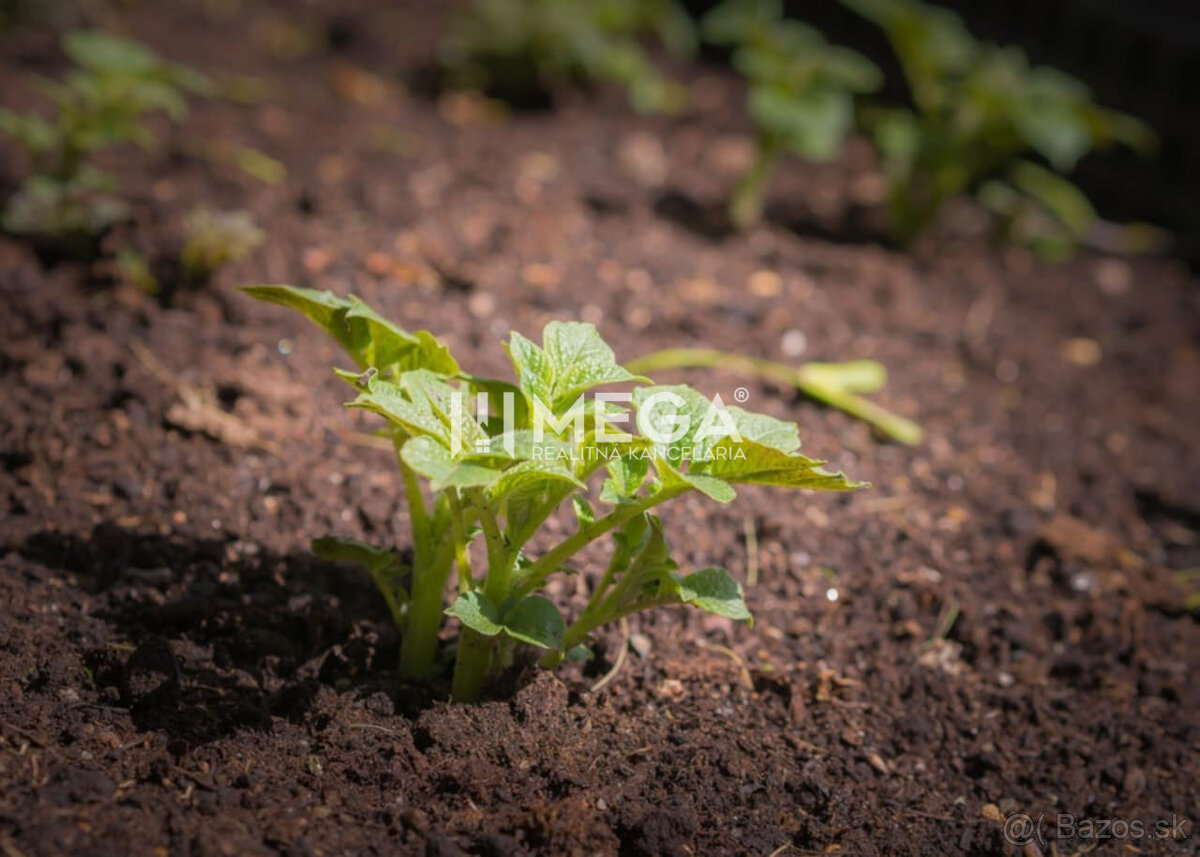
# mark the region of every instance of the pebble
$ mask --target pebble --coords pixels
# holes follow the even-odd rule
[[[994,822],[1002,822],[1005,816],[997,805],[992,803],[982,805],[979,815],[981,819]]]
[[[1080,337],[1067,340],[1061,348],[1061,356],[1067,363],[1083,368],[1091,367],[1099,363],[1102,357],[1102,349],[1099,343],[1092,339]]]
[[[620,163],[625,172],[639,184],[649,187],[659,187],[665,183],[668,175],[669,164],[665,148],[661,140],[654,134],[642,131],[629,134],[622,143],[618,155]]]
[[[1123,294],[1129,290],[1133,281],[1133,271],[1131,266],[1126,262],[1116,259],[1105,259],[1096,263],[1093,273],[1094,278],[1100,290],[1106,295],[1115,296]]]
[[[764,269],[755,272],[749,277],[747,285],[751,293],[760,297],[771,297],[778,296],[782,291],[782,280],[778,273]]]
[[[788,329],[782,336],[780,342],[780,349],[785,356],[793,358],[802,356],[807,349],[807,339],[805,334],[801,331],[794,329]]]
[[[641,633],[634,633],[630,635],[629,645],[638,656],[643,658],[647,657],[653,648],[653,644],[649,637]]]

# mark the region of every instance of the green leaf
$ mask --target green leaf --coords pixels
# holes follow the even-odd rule
[[[355,563],[371,571],[399,571],[405,566],[395,552],[370,545],[355,539],[329,536],[315,539],[311,543],[311,550],[319,557],[325,560]]]
[[[594,655],[591,649],[584,644],[578,644],[566,652],[564,656],[564,660],[569,661],[589,661],[593,659]]]
[[[799,94],[782,87],[755,86],[750,92],[748,108],[756,123],[781,140],[791,149],[803,157],[815,161],[826,161],[837,155],[851,126],[853,115],[853,102],[848,92],[832,87],[811,87]]]
[[[587,499],[586,495],[582,493],[578,493],[572,496],[573,509],[578,524],[581,528],[590,524],[595,521],[595,513]]]
[[[736,406],[729,406],[728,411],[738,434],[742,437],[787,453],[792,453],[799,449],[801,444],[796,424],[775,418],[765,414],[746,411]]]
[[[486,488],[497,482],[503,475],[502,471],[465,461],[453,459],[448,448],[430,436],[421,436],[408,441],[402,447],[400,453],[402,460],[416,472],[430,480],[432,490],[439,491],[448,488]]]
[[[63,50],[74,63],[92,71],[137,75],[151,72],[160,67],[162,60],[152,51],[140,43],[96,30],[81,30],[67,33],[62,40]]]
[[[559,612],[548,599],[537,595],[528,596],[506,606],[503,612],[482,594],[473,590],[461,594],[445,613],[458,619],[465,626],[485,636],[491,637],[504,633],[516,640],[552,650],[561,650],[565,625]]]
[[[0,107],[0,132],[12,137],[33,155],[38,156],[50,150],[55,144],[58,138],[57,128],[51,123],[35,114],[17,113]]]
[[[610,460],[606,465],[609,476],[602,485],[600,499],[604,502],[615,504],[632,500],[648,475],[649,463],[647,456],[638,455]]]
[[[457,618],[465,626],[485,636],[491,637],[497,635],[504,629],[498,608],[480,593],[472,590],[461,594],[450,607],[445,610],[445,614]]]
[[[348,403],[347,407],[371,411],[384,417],[410,434],[417,436],[430,436],[438,439],[445,447],[449,447],[451,431],[446,415],[435,409],[429,392],[430,384],[416,385],[390,381],[373,376],[367,379],[366,387],[353,402]],[[471,432],[474,423],[465,413],[462,420],[464,435],[463,439],[464,447],[473,442],[476,433]],[[408,373],[400,379],[412,381]]]
[[[1085,194],[1071,181],[1032,163],[1023,161],[1016,163],[1010,173],[1013,184],[1066,226],[1074,237],[1083,237],[1098,220],[1098,215]]]
[[[713,445],[710,458],[701,465],[704,474],[731,482],[769,485],[814,490],[847,491],[867,487],[868,483],[850,481],[844,474],[825,471],[821,467],[824,462],[807,458],[802,455],[789,453],[744,437],[740,442],[730,438],[724,438]]]
[[[670,549],[664,535],[661,518],[643,513],[628,521],[613,537],[616,545],[610,565],[620,596],[614,595],[609,607],[615,615],[621,615],[641,604],[652,602],[665,596],[673,598],[675,587],[673,575],[678,566],[670,556]]]
[[[628,382],[649,382],[646,378],[635,375],[617,364],[612,349],[603,341],[595,327],[589,323],[556,321],[548,323],[543,332],[543,344],[541,348],[515,331],[511,336],[508,350],[518,378],[518,385],[531,399],[538,398],[557,415],[561,415],[586,391],[598,386]]]
[[[519,641],[555,651],[561,650],[565,631],[565,624],[557,608],[547,598],[537,595],[531,595],[517,601],[506,610],[503,616],[503,630],[509,636]]]
[[[549,405],[552,401],[553,371],[546,353],[534,343],[516,331],[510,333],[510,340],[506,347],[517,377],[519,389],[531,400],[538,399]]]
[[[724,570],[717,568],[707,568],[702,570],[677,578],[679,598],[684,603],[690,604],[710,613],[736,620],[752,621],[752,617],[746,606],[741,585]]]
[[[342,346],[360,368],[374,367],[380,370],[395,373],[416,369],[425,369],[447,375],[457,375],[459,367],[443,344],[425,330],[411,334],[376,313],[356,297],[341,298],[331,292],[283,285],[263,285],[243,288],[246,293],[257,299],[286,306],[299,311],[323,329]]]
[[[507,381],[462,373],[458,376],[466,382],[472,394],[484,393],[487,397],[490,412],[502,416],[504,412],[504,401],[507,394],[512,404],[513,418],[513,429],[530,428],[529,409],[528,402],[520,387]],[[495,431],[489,431],[489,434],[499,434],[502,430],[502,420],[497,419],[498,426]]]
[[[725,0],[707,12],[702,20],[703,36],[712,43],[737,45],[763,35],[783,20],[783,9],[781,0]]]
[[[499,500],[518,492],[525,493],[548,482],[562,482],[584,490],[586,485],[574,477],[570,470],[557,461],[528,460],[520,462],[505,470],[497,480],[489,487],[488,495],[491,500]]]

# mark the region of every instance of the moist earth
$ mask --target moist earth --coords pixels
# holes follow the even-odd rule
[[[254,255],[167,306],[115,280],[105,263],[45,265],[25,243],[0,240],[0,852],[21,855],[788,855],[1034,855],[1004,842],[1006,816],[1189,820],[1190,839],[1089,840],[1065,836],[1045,853],[1195,854],[1200,792],[1197,665],[1200,637],[1184,571],[1200,565],[1200,290],[1179,263],[1084,256],[1054,267],[988,241],[968,208],[907,255],[879,241],[879,172],[860,142],[831,166],[786,165],[763,225],[735,236],[718,213],[750,146],[736,83],[715,68],[682,69],[704,109],[679,119],[637,117],[607,90],[558,98],[554,109],[496,119],[484,101],[430,94],[424,80],[441,15],[419,6],[244,4],[232,19],[212,20],[199,4],[138,4],[120,18],[130,32],[174,60],[263,78],[266,101],[202,101],[157,154],[114,159],[138,224],[108,238],[166,254],[193,204],[250,209],[270,237]],[[592,661],[550,674],[518,668],[480,705],[448,705],[445,686],[410,687],[396,676],[397,633],[363,573],[313,558],[308,540],[332,533],[405,548],[406,515],[389,456],[365,416],[344,411],[336,348],[300,318],[240,296],[238,284],[284,282],[356,293],[405,326],[435,331],[472,371],[507,372],[500,337],[571,317],[595,322],[623,359],[665,346],[709,346],[780,360],[876,358],[892,372],[880,403],[921,422],[928,438],[914,448],[883,442],[866,426],[775,386],[720,370],[664,373],[728,400],[744,387],[751,407],[799,422],[806,452],[874,486],[851,496],[789,495],[747,488],[728,507],[690,498],[663,513],[684,568],[723,565],[745,582],[753,627],[672,607],[600,633]],[[62,68],[52,32],[28,27],[3,35],[0,70],[7,82]],[[201,154],[212,140],[256,147],[287,165],[287,180],[268,186]],[[330,48],[283,60],[269,37],[283,21],[329,38]],[[576,610],[603,557],[590,553],[550,594]],[[11,188],[22,165],[6,147],[2,175]],[[555,519],[539,550],[572,525]]]

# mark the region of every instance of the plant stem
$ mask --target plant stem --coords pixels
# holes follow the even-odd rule
[[[486,637],[464,626],[460,633],[452,686],[451,697],[454,702],[467,703],[477,701],[492,665],[492,658],[495,639]]]
[[[488,560],[488,571],[483,593],[493,604],[499,604],[508,598],[512,566],[512,558],[499,527],[494,511],[481,493],[473,497],[485,537]]]
[[[661,350],[626,363],[630,372],[649,373],[671,368],[707,368],[719,366],[723,369],[750,374],[796,388],[809,397],[842,411],[875,427],[884,434],[904,444],[913,445],[920,443],[924,433],[919,425],[891,412],[847,388],[838,387],[821,378],[816,367],[827,364],[803,364],[797,367],[764,359],[710,349],[677,348]]]
[[[412,587],[408,618],[400,652],[400,672],[404,677],[417,680],[427,680],[432,677],[435,665],[438,636],[443,616],[443,594],[454,556],[453,541],[448,539],[439,545],[428,562],[414,566]]]
[[[631,605],[626,608],[612,613],[602,610],[596,612],[591,615],[586,611],[565,630],[563,641],[563,653],[567,652],[587,639],[593,631],[602,626],[621,619],[636,612],[679,602],[667,598],[639,602]],[[563,661],[563,654],[559,652],[549,652],[540,660],[539,666],[551,670]]]
[[[513,588],[513,597],[521,597],[539,588],[548,576],[556,570],[568,559],[592,541],[636,516],[691,489],[686,484],[661,490],[635,503],[622,506],[582,527],[575,533],[565,539],[531,565],[521,570],[520,575]]]
[[[755,161],[739,182],[730,202],[729,217],[734,226],[740,230],[746,229],[757,223],[762,216],[767,185],[781,154],[781,147],[778,141],[771,135],[764,134],[759,136],[758,145]]]
[[[463,511],[456,489],[451,488],[444,492],[451,511],[451,520],[454,548],[459,578],[459,592],[466,592],[472,588],[474,580],[470,562],[469,549],[469,541],[464,528]]]

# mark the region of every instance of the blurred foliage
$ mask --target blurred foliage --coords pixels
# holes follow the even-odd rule
[[[816,29],[784,17],[782,0],[726,0],[705,16],[702,31],[706,41],[733,47],[732,65],[747,79],[747,107],[757,129],[756,160],[740,183],[731,202],[730,219],[742,229],[760,219],[765,192],[776,163],[788,151],[810,160],[825,161],[836,156],[854,123],[854,95],[874,91],[883,80],[876,66],[855,51],[829,44]]]
[[[185,219],[185,240],[180,256],[181,269],[184,280],[189,283],[206,284],[216,271],[227,264],[241,260],[263,242],[264,234],[248,211],[217,211],[206,208],[196,208]]]
[[[1073,251],[1097,219],[1084,194],[1062,176],[1092,150],[1120,142],[1144,153],[1155,146],[1153,132],[1137,118],[1095,105],[1085,84],[1053,68],[1032,66],[1020,49],[983,44],[972,37],[957,14],[916,0],[843,0],[844,4],[883,28],[902,67],[911,93],[913,109],[863,109],[863,121],[880,150],[889,184],[889,204],[895,238],[910,244],[933,219],[944,202],[959,193],[979,191],[983,204],[1003,217],[1007,235],[1057,259]],[[1020,159],[1028,154],[1039,156],[1051,169]]]
[[[20,113],[0,108],[0,130],[25,150],[31,160],[32,174],[23,182],[5,209],[2,226],[10,232],[58,238],[98,235],[127,215],[126,206],[117,194],[117,181],[89,160],[94,153],[128,142],[151,150],[157,143],[145,120],[149,113],[162,112],[176,122],[186,114],[188,94],[207,94],[211,88],[206,78],[191,69],[165,62],[142,44],[97,31],[74,31],[63,37],[62,48],[74,66],[59,82],[39,77],[35,83],[55,108],[52,119],[35,112]]]
[[[534,104],[563,83],[611,82],[623,86],[634,109],[645,112],[676,112],[686,105],[686,89],[665,77],[651,60],[641,40],[653,37],[674,54],[689,54],[695,49],[696,35],[691,19],[674,0],[476,0],[457,18],[442,46],[442,62],[452,85],[483,91],[517,105]]]
[[[182,239],[171,253],[149,255],[132,245],[118,249],[113,266],[119,279],[159,298],[164,305],[170,305],[181,290],[198,289],[210,284],[214,275],[224,266],[244,258],[263,242],[265,234],[249,212],[216,210],[201,206],[193,209],[184,218]]]

